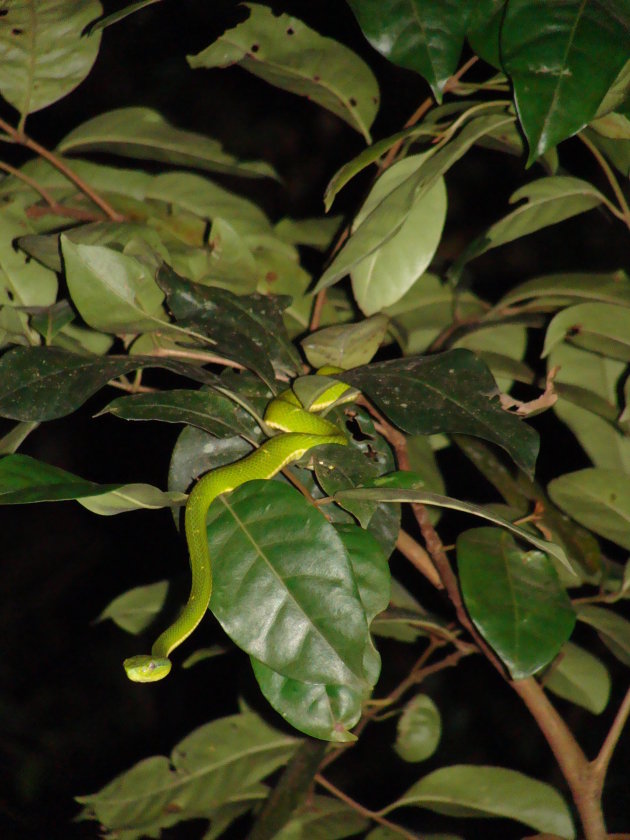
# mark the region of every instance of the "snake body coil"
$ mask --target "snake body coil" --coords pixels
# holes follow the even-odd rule
[[[203,476],[190,493],[185,510],[185,533],[189,551],[192,579],[190,596],[180,615],[158,638],[152,647],[150,655],[138,655],[126,659],[123,664],[128,677],[134,682],[153,682],[164,678],[171,670],[170,653],[192,633],[204,616],[210,601],[212,590],[212,573],[206,528],[206,518],[209,507],[216,497],[254,479],[269,479],[290,463],[300,458],[313,447],[323,444],[347,444],[346,437],[336,425],[314,413],[323,410],[336,402],[352,399],[352,391],[348,385],[338,382],[325,390],[306,411],[292,390],[287,390],[274,399],[267,408],[264,418],[267,425],[283,433],[269,439],[258,449],[238,462],[218,468]],[[317,374],[338,373],[340,369],[328,367],[319,370]]]

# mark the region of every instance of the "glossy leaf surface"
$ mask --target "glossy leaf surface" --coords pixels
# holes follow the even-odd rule
[[[457,559],[462,592],[467,609],[475,625],[506,665],[513,679],[522,679],[532,675],[553,660],[572,632],[576,617],[570,601],[551,562],[541,551],[523,552],[510,535],[493,528],[478,528],[461,533],[457,541]]]

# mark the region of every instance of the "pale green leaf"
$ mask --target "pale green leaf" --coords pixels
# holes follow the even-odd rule
[[[12,0],[0,18],[0,93],[20,114],[22,124],[28,114],[35,112],[64,97],[78,86],[90,72],[98,53],[101,33],[93,36],[81,35],[86,25],[102,14],[102,7],[98,0],[84,0],[80,3],[69,0]]]
[[[163,162],[176,165],[247,177],[278,177],[269,164],[261,162],[244,162],[225,152],[219,142],[204,135],[174,127],[155,110],[144,107],[128,107],[106,112],[91,119],[71,131],[57,146],[61,153],[79,153],[97,151],[129,157]]]
[[[172,491],[163,491],[151,485],[142,483],[137,483],[126,485],[102,494],[97,497],[82,498],[78,499],[79,503],[95,514],[108,516],[139,509],[145,509],[156,510],[164,507],[179,506],[185,504],[187,498],[185,494]]]
[[[554,503],[585,527],[625,548],[630,550],[630,480],[626,474],[610,469],[589,468],[562,475],[549,483],[548,492]]]
[[[307,805],[297,811],[288,823],[278,832],[274,835],[273,840],[338,840],[355,835],[369,827],[369,821],[348,805],[336,799],[329,797],[315,795],[309,797]]]
[[[479,138],[495,128],[513,121],[513,117],[504,113],[494,114],[473,118],[459,134],[442,148],[420,163],[415,172],[411,174],[378,204],[355,231],[321,277],[314,290],[318,291],[337,282],[363,260],[370,256],[393,237],[401,228],[411,210],[453,164],[462,157]]]
[[[434,753],[438,746],[442,731],[441,718],[438,708],[430,697],[425,694],[419,694],[406,704],[402,714],[398,721],[395,749],[399,756],[408,762],[418,762],[426,760]]]
[[[557,662],[553,663],[544,681],[545,688],[559,696],[586,709],[594,714],[600,714],[606,707],[610,696],[611,682],[608,670],[596,656],[568,641],[563,648]]]
[[[61,236],[61,243],[68,286],[73,301],[86,323],[98,330],[116,333],[131,333],[155,330],[166,325],[166,317],[162,305],[164,296],[147,266],[136,259],[104,246],[76,245],[65,236]]]
[[[348,369],[369,363],[377,351],[386,334],[389,321],[385,315],[375,315],[356,323],[327,327],[311,333],[301,341],[306,356],[310,364],[316,368],[327,365]]]
[[[251,799],[252,806],[260,796],[251,797],[251,787],[289,760],[297,744],[296,740],[269,727],[253,714],[245,713],[216,720],[195,730],[176,746],[170,757],[156,756],[143,760],[116,778],[97,793],[77,798],[86,808],[85,815],[94,818],[110,830],[141,829],[146,832],[173,825],[183,820],[202,817],[210,818],[218,807],[237,801]]]
[[[505,768],[477,765],[456,765],[436,770],[417,782],[398,800],[384,809],[384,814],[402,806],[423,807],[449,816],[468,817],[502,817],[516,820],[537,830],[573,840],[575,833],[569,809],[560,794],[553,788],[516,771]]]
[[[98,623],[110,618],[119,627],[127,632],[135,635],[140,633],[150,625],[162,609],[166,600],[169,585],[168,581],[160,581],[149,585],[136,587],[115,598],[101,613],[94,622]]]
[[[584,348],[626,362],[630,362],[630,308],[607,303],[581,303],[563,310],[553,318],[547,329],[542,356],[546,356],[556,345],[565,340]]]
[[[578,605],[578,620],[590,625],[597,631],[599,636],[604,643],[618,659],[626,665],[630,667],[630,622],[622,616],[608,609],[592,605]]]
[[[244,4],[250,13],[247,20],[224,33],[217,41],[195,56],[188,56],[188,62],[192,68],[224,67],[236,64],[276,86],[294,93],[305,96],[336,114],[362,134],[367,142],[371,141],[369,130],[378,109],[379,97],[378,84],[369,67],[353,52],[338,42],[322,37],[297,18],[284,14],[274,15],[270,9],[260,5]]]
[[[397,227],[397,232],[368,257],[354,266],[351,272],[353,292],[358,305],[366,315],[370,315],[398,301],[424,272],[431,262],[439,244],[446,215],[447,204],[446,191],[443,178],[439,178],[430,189],[414,201],[400,227],[396,217],[397,209],[392,209],[394,216],[382,220],[387,227]],[[353,233],[360,229],[362,223],[393,191],[407,180],[430,155],[427,153],[408,157],[386,170],[376,182],[353,222]]]

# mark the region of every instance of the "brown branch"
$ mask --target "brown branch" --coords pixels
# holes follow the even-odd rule
[[[614,750],[620,737],[622,731],[630,715],[630,688],[629,688],[619,708],[612,725],[607,735],[597,756],[591,763],[591,772],[595,777],[599,792],[601,794],[606,773]]]
[[[331,793],[331,794],[366,818],[374,821],[386,827],[392,832],[399,835],[407,840],[418,840],[418,835],[412,833],[396,824],[391,822],[377,813],[364,807],[337,788],[324,777],[320,774],[315,775],[315,781]]]
[[[434,103],[433,96],[428,96],[408,119],[404,125],[404,128],[409,128],[418,123],[430,109]],[[453,89],[462,77],[478,60],[478,56],[474,56],[463,64],[461,68],[452,76],[447,81],[442,92],[446,93]],[[401,139],[391,147],[379,167],[379,173],[388,168],[394,161],[404,141],[405,140]]]
[[[405,531],[401,528],[396,543],[396,548],[406,557],[423,576],[427,578],[432,585],[438,589],[444,589],[444,586],[430,556],[424,548]]]
[[[12,141],[33,151],[46,160],[76,186],[85,195],[97,205],[106,215],[110,219],[117,222],[124,221],[124,217],[120,214],[104,199],[97,193],[60,158],[33,139],[24,133],[14,128],[4,120],[0,118],[0,128],[10,137]]]

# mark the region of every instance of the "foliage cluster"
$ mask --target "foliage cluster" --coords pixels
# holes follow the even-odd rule
[[[348,0],[363,35],[381,57],[426,79],[432,93],[397,134],[373,140],[370,132],[380,104],[378,79],[362,57],[296,18],[255,3],[239,7],[239,21],[187,61],[193,73],[236,66],[333,114],[363,137],[366,148],[332,175],[323,200],[328,212],[347,183],[361,178],[366,194],[350,216],[271,220],[260,207],[220,180],[278,179],[268,162],[240,160],[211,138],[172,124],[150,107],[126,107],[101,114],[73,128],[52,151],[26,133],[27,117],[72,94],[96,62],[103,30],[156,1],[135,2],[106,17],[98,0],[9,3],[0,14],[0,94],[16,111],[15,121],[0,119],[0,139],[33,153],[19,168],[0,161],[0,417],[14,422],[0,441],[0,503],[13,504],[74,500],[99,516],[170,506],[177,524],[191,484],[200,474],[246,456],[271,433],[263,421],[265,406],[289,384],[307,408],[330,382],[308,372],[333,364],[357,399],[328,413],[348,434],[349,447],[320,446],[273,481],[246,483],[211,506],[207,527],[216,585],[209,608],[227,635],[221,648],[196,650],[183,665],[197,670],[200,686],[212,680],[213,658],[234,645],[248,655],[262,695],[292,728],[270,725],[248,707],[194,730],[167,755],[144,759],[93,795],[81,797],[84,818],[97,820],[112,838],[160,837],[162,830],[194,818],[209,822],[204,839],[216,838],[249,813],[252,837],[414,837],[426,809],[451,817],[508,817],[547,837],[607,837],[601,801],[606,771],[630,709],[628,692],[593,763],[588,761],[549,695],[599,714],[607,708],[612,682],[598,643],[623,666],[630,666],[630,623],[622,614],[630,583],[624,552],[630,548],[630,280],[623,271],[577,272],[567,247],[567,271],[502,285],[494,297],[476,292],[481,255],[590,210],[608,215],[611,237],[628,233],[630,218],[625,186],[630,170],[630,6],[627,0],[485,0],[478,2]],[[359,805],[330,782],[323,769],[351,750],[366,726],[397,716],[396,754],[407,763],[438,756],[443,720],[422,682],[474,655],[490,681],[504,679],[530,711],[559,764],[570,797],[511,768],[465,763],[438,767],[378,811]],[[101,408],[118,419],[183,424],[170,458],[168,486],[96,483],[17,451],[37,426],[79,410],[90,397],[111,386],[124,393]],[[478,147],[522,158],[522,181],[501,218],[457,250],[447,268],[439,257],[447,219],[449,170]],[[161,581],[122,594],[101,614],[134,635],[163,622],[168,583]],[[556,476],[544,486],[535,477],[540,438],[529,418],[547,411],[553,441],[577,440],[590,466]],[[417,650],[417,663],[389,694],[379,695],[379,639]],[[437,532],[444,509],[462,514],[454,545],[443,547]],[[597,184],[570,168],[576,143],[597,162]],[[494,501],[442,465],[459,462],[493,488]],[[418,587],[391,577],[388,561],[396,551],[413,567]],[[445,596],[440,611],[429,611],[421,601],[428,585]],[[590,649],[571,640],[577,624],[592,631]],[[151,368],[167,370],[173,387],[155,387]],[[303,265],[306,252],[321,266],[316,278]],[[274,790],[264,780],[285,766]]]

